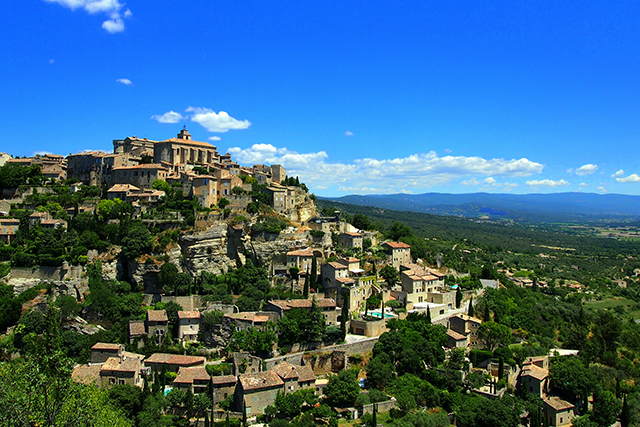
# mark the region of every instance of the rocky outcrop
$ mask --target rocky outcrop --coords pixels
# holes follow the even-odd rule
[[[273,265],[286,265],[286,256],[287,252],[312,246],[307,233],[301,233],[284,231],[280,234],[262,233],[251,238],[246,239],[245,246],[247,257],[251,256],[254,264],[264,267],[270,272]]]
[[[206,271],[216,274],[222,274],[236,267],[237,254],[229,246],[228,225],[222,221],[213,225],[204,231],[182,236],[179,241],[183,258],[182,265],[185,270],[196,274],[201,271]]]

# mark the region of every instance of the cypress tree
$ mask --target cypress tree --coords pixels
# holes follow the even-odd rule
[[[349,292],[345,290],[342,294],[343,296],[343,303],[341,315],[341,323],[340,325],[343,336],[343,339],[346,335],[346,324],[348,320],[349,316],[349,309],[350,301]]]
[[[426,313],[426,321],[430,324],[432,323],[430,311],[429,307],[427,304]]]
[[[461,303],[463,298],[463,295],[459,284],[456,293],[456,308],[460,308]]]
[[[503,379],[504,375],[504,360],[502,356],[501,357],[500,355],[499,360],[498,378],[499,380]]]
[[[469,302],[468,315],[468,316],[473,317],[474,315],[473,298],[472,296]]]
[[[317,293],[317,275],[318,277],[317,270],[317,261],[315,255],[312,260],[311,272],[310,279],[310,284],[309,282],[310,287],[314,289]]]
[[[373,406],[372,421],[372,425],[373,427],[377,427],[377,406],[375,403]]]
[[[623,404],[620,416],[621,427],[628,427],[630,422],[630,412],[626,397],[626,394],[623,398]]]
[[[485,322],[491,321],[490,310],[488,304],[487,305],[485,301],[485,306],[483,320]]]

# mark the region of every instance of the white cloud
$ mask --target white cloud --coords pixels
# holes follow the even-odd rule
[[[106,14],[110,18],[102,23],[102,28],[112,34],[124,31],[125,27],[123,17],[128,18],[132,16],[132,12],[128,9],[122,13],[120,12],[124,5],[117,0],[43,0],[49,3],[57,3],[72,10],[83,9],[90,14]]]
[[[473,177],[469,179],[461,182],[461,185],[466,186],[476,186],[480,184],[480,182],[474,177]]]
[[[622,183],[631,183],[640,182],[640,176],[637,174],[633,174],[623,178],[616,178],[616,181]]]
[[[49,62],[49,64],[53,64],[55,61],[55,59],[50,59]]]
[[[173,124],[177,123],[182,120],[186,118],[179,113],[171,110],[171,111],[165,113],[161,115],[155,115],[151,116],[151,119],[157,120],[158,122],[163,123],[169,123]]]
[[[190,107],[185,111],[192,113],[191,121],[198,123],[210,132],[224,133],[230,130],[235,130],[246,129],[252,124],[247,120],[238,120],[232,117],[225,111],[221,111],[218,113],[208,108]]]
[[[576,174],[581,176],[586,175],[593,174],[598,168],[598,166],[594,164],[586,164],[575,170]]]
[[[119,78],[121,79],[117,79],[116,82],[126,85],[131,85],[133,84],[131,80],[126,78]]]
[[[346,130],[344,135],[349,137],[350,136],[354,136],[354,133],[348,130]]]
[[[590,185],[588,184],[583,182],[579,184],[579,187],[587,187]]]
[[[484,185],[493,185],[497,183],[497,181],[492,177],[487,177],[483,182]]]
[[[209,140],[214,141],[220,141],[221,139],[221,137],[217,136],[212,136],[208,138]]]
[[[324,151],[305,153],[301,153],[269,144],[255,144],[248,148],[231,147],[227,150],[241,164],[249,165],[266,163],[271,164],[282,164],[287,170],[289,175],[298,175],[312,188],[330,188],[359,193],[388,192],[413,192],[449,183],[460,178],[468,178],[461,185],[470,186],[479,185],[480,181],[475,176],[480,175],[491,176],[488,182],[496,179],[492,176],[527,176],[541,171],[544,166],[526,159],[509,160],[499,159],[485,159],[477,157],[451,156],[439,157],[433,152],[426,154],[416,154],[404,158],[382,159],[365,158],[346,163],[330,163],[328,154]],[[500,184],[496,182],[495,186],[508,190],[517,185],[510,183]]]
[[[619,177],[624,175],[624,171],[621,169],[619,170],[615,173],[612,175],[610,176],[614,178]]]
[[[530,186],[539,187],[537,186],[552,187],[565,186],[570,184],[568,182],[564,180],[560,180],[556,181],[548,179],[543,179],[545,180],[536,180],[526,181],[526,185]]]
[[[601,186],[600,185],[597,189],[602,192],[607,193],[608,191],[605,187]]]

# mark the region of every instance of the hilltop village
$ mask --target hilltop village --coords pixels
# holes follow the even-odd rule
[[[584,370],[577,348],[550,349],[534,345],[523,326],[505,327],[503,309],[496,302],[501,291],[520,288],[530,293],[546,283],[490,272],[479,276],[448,267],[439,256],[432,265],[416,256],[411,245],[375,229],[365,215],[352,216],[334,209],[319,209],[310,190],[280,165],[240,166],[210,143],[194,141],[184,128],[175,137],[160,142],[132,137],[113,141],[113,153],[91,151],[64,156],[45,154],[23,159],[1,154],[0,246],[2,286],[0,351],[6,363],[55,344],[70,362],[70,383],[107,391],[109,400],[121,405],[136,425],[210,425],[215,419],[246,423],[336,425],[340,419],[375,426],[378,413],[395,413],[397,417],[428,417],[432,425],[571,425],[575,417],[601,405],[602,394],[552,381],[550,360],[564,369]],[[511,399],[511,395],[526,396],[522,402]],[[123,405],[135,397],[138,405]]]

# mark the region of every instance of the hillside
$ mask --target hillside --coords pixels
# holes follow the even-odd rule
[[[460,194],[427,193],[418,195],[402,194],[376,195],[352,195],[335,198],[321,198],[324,200],[389,209],[428,213],[438,215],[514,220],[522,223],[545,222],[578,222],[607,220],[637,220],[640,216],[640,196],[612,194],[577,193],[533,194],[522,195],[481,193]]]

